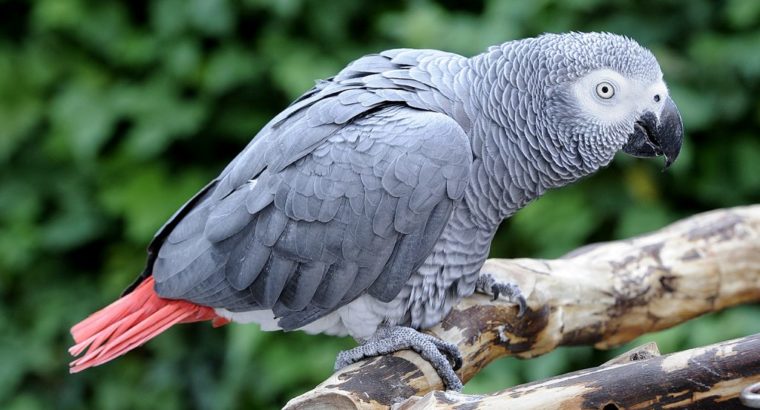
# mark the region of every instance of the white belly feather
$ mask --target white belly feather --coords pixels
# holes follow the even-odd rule
[[[407,310],[398,304],[407,303],[399,298],[388,303],[381,302],[368,295],[364,295],[331,313],[299,329],[307,333],[314,334],[320,333],[338,336],[344,336],[349,335],[358,340],[370,337],[379,325],[384,321],[390,324],[397,324],[401,319],[396,312],[403,313]],[[218,307],[215,311],[218,315],[237,323],[254,323],[259,324],[262,330],[267,331],[281,330],[271,310],[261,310],[242,312],[234,312]]]

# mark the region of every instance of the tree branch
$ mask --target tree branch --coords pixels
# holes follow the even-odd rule
[[[760,335],[747,337],[662,356],[620,364],[605,365],[507,389],[494,394],[484,395],[471,395],[439,391],[429,393],[423,397],[413,397],[393,408],[399,410],[456,409],[465,407],[469,409],[506,408],[511,410],[546,409],[598,409],[603,410],[664,408],[671,409],[713,409],[742,408],[739,397],[742,388],[760,380]]]
[[[464,357],[464,364],[458,373],[465,383],[495,358],[509,355],[528,358],[546,353],[562,345],[591,345],[604,349],[619,345],[645,333],[668,328],[699,315],[743,303],[760,301],[760,206],[720,210],[697,215],[650,234],[631,239],[586,246],[556,260],[515,259],[511,260],[488,260],[481,271],[491,273],[497,280],[517,283],[528,301],[528,310],[524,317],[517,319],[515,306],[501,300],[493,301],[482,295],[474,295],[461,301],[442,322],[427,332],[457,344]],[[414,352],[404,351],[391,355],[367,359],[340,370],[314,389],[292,400],[285,407],[289,409],[312,408],[322,406],[333,408],[385,409],[410,397],[441,389],[441,381],[432,367]]]

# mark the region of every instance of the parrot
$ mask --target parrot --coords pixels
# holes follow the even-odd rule
[[[353,337],[359,346],[337,354],[336,370],[362,359],[405,349],[416,351],[435,368],[447,390],[461,390],[463,384],[455,372],[463,361],[456,346],[423,331],[441,322],[459,300],[478,292],[513,303],[520,319],[528,307],[519,287],[481,271],[497,229],[503,221],[548,190],[568,185],[608,165],[619,151],[638,157],[664,157],[666,170],[677,158],[683,141],[683,123],[654,54],[629,37],[605,32],[568,32],[507,41],[472,57],[430,49],[394,49],[360,57],[330,78],[321,80],[265,125],[221,173],[190,199],[160,228],[148,246],[146,268],[119,299],[72,327],[72,374],[109,361],[141,345],[175,324],[208,321],[217,327],[230,322],[258,324],[264,331],[298,331]]]

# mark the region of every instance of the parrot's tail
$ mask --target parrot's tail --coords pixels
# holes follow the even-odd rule
[[[70,362],[70,372],[75,373],[107,362],[143,344],[175,324],[212,320],[215,327],[229,322],[215,313],[213,308],[194,304],[186,301],[160,298],[153,289],[154,281],[150,276],[140,284],[136,289],[72,327],[71,332],[76,344],[69,349],[70,354],[78,356],[86,351],[84,355]]]

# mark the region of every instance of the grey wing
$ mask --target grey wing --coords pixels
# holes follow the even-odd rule
[[[391,301],[429,254],[447,222],[455,203],[462,198],[472,157],[468,139],[457,123],[446,115],[400,106],[385,106],[340,125],[319,142],[279,147],[279,153],[297,159],[269,158],[266,166],[249,176],[242,185],[231,186],[224,178],[174,227],[161,246],[153,268],[157,292],[164,297],[189,300],[195,303],[237,311],[272,309],[280,319],[279,324],[284,329],[298,329],[367,292],[381,301]]]

